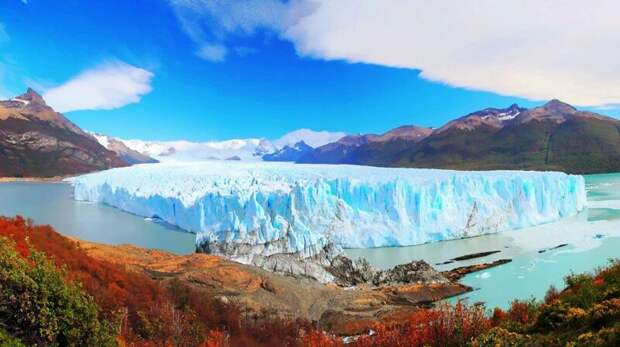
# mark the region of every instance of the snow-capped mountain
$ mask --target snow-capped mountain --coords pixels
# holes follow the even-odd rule
[[[339,139],[346,133],[338,132],[316,131],[308,129],[300,129],[291,132],[272,142],[263,138],[236,139],[220,141],[194,142],[184,140],[172,141],[152,141],[135,139],[125,140],[95,133],[91,133],[101,145],[121,155],[128,153],[141,155],[146,158],[162,162],[179,162],[213,160],[270,161],[294,161],[314,148]],[[131,163],[149,162],[144,160],[136,160]]]
[[[498,129],[517,118],[522,112],[526,111],[526,109],[522,108],[515,104],[514,104],[509,107],[501,109],[493,108],[489,108],[471,113],[465,116],[461,117],[449,122],[437,130],[437,133],[441,133],[450,129],[471,130],[484,126]]]
[[[308,145],[304,141],[300,141],[292,146],[287,145],[281,148],[275,152],[266,154],[263,156],[263,160],[268,161],[290,161],[294,162],[298,160],[307,153],[311,152],[314,148]]]
[[[286,146],[294,146],[302,141],[309,146],[315,148],[337,141],[348,134],[341,132],[317,131],[305,128],[289,132],[273,142],[275,146],[280,149]]]
[[[265,139],[252,138],[248,139],[236,139],[223,141],[193,142],[183,140],[177,141],[159,141],[129,140],[121,140],[126,146],[134,150],[154,158],[162,162],[179,161],[229,160],[242,160],[246,161],[251,160],[261,160],[263,155],[277,151],[272,143]]]
[[[96,133],[89,132],[89,134],[95,138],[102,146],[111,151],[116,153],[124,162],[130,165],[145,163],[156,163],[159,161],[149,156],[137,151],[132,149],[128,147],[120,140],[109,136]]]

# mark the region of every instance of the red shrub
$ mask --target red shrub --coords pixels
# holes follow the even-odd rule
[[[374,335],[358,339],[353,345],[358,346],[444,346],[460,346],[465,345],[477,336],[488,330],[491,325],[489,320],[485,315],[483,307],[475,306],[466,306],[460,302],[455,305],[441,304],[436,308],[418,311],[412,315],[407,324],[387,326],[381,324],[377,326]]]
[[[522,324],[527,324],[531,322],[534,317],[532,317],[532,303],[524,301],[515,300],[513,301],[509,310],[508,311],[508,316],[511,321]]]

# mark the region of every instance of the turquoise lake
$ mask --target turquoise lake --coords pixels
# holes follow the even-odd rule
[[[84,240],[112,244],[119,244],[128,243],[144,247],[162,249],[178,254],[187,254],[195,251],[195,235],[175,228],[152,222],[105,205],[86,203],[73,200],[73,189],[69,184],[59,183],[41,183],[18,182],[14,183],[0,183],[0,215],[7,216],[21,215],[27,218],[31,218],[38,224],[48,224],[54,227],[58,232]]]
[[[568,274],[589,271],[608,263],[609,259],[620,257],[620,174],[586,175],[586,186],[588,194],[588,209],[577,216],[541,226],[466,239],[449,241],[410,247],[345,250],[352,258],[363,257],[377,267],[386,268],[416,259],[423,259],[441,270],[504,258],[513,259],[510,263],[466,276],[461,282],[473,287],[474,291],[450,300],[466,299],[470,302],[485,302],[488,307],[507,307],[513,299],[542,298],[550,285],[563,288],[563,280]],[[32,219],[39,224],[50,224],[63,234],[85,240],[111,244],[129,243],[143,247],[162,249],[178,254],[187,254],[194,251],[194,235],[175,228],[132,215],[104,205],[77,202],[72,199],[72,186],[61,183],[41,183],[18,182],[14,183],[0,183],[0,215],[13,216],[18,214]],[[436,265],[458,256],[479,252],[500,250],[500,252],[486,257],[440,265]]]
[[[505,258],[512,259],[510,263],[465,276],[461,282],[474,288],[474,291],[451,299],[452,302],[463,299],[471,303],[485,302],[488,307],[506,307],[515,299],[543,298],[549,287],[563,288],[565,277],[572,273],[589,272],[609,263],[609,259],[620,258],[620,174],[585,175],[589,207],[579,215],[556,222],[530,228],[517,230],[471,238],[410,247],[363,249],[353,249],[345,251],[351,258],[364,257],[372,264],[381,268],[386,268],[416,259],[423,259],[441,270]],[[498,253],[484,257],[441,265],[435,265],[459,256],[486,251],[501,251]]]

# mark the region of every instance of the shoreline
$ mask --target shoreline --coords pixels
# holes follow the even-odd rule
[[[56,176],[54,177],[0,177],[0,183],[8,183],[21,182],[42,183],[62,183],[65,179],[74,176]]]

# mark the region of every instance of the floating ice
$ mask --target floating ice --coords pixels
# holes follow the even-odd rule
[[[75,199],[107,204],[144,217],[157,218],[197,234],[197,246],[211,243],[262,247],[261,254],[298,252],[305,255],[313,254],[317,249],[330,242],[346,248],[362,248],[412,245],[468,237],[543,224],[576,214],[586,206],[584,177],[555,172],[496,171],[476,172],[422,169],[387,168],[341,165],[309,165],[285,163],[214,162],[175,164],[171,163],[142,165],[105,171],[73,178]],[[278,247],[266,247],[276,243]]]

